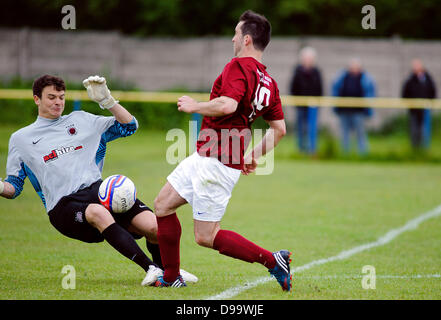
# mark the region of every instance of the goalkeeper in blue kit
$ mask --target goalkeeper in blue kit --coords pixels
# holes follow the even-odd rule
[[[138,123],[134,116],[116,101],[112,96],[103,77],[92,76],[83,81],[91,100],[97,102],[102,109],[108,109],[113,116],[98,116],[82,111],[75,111],[67,115],[62,115],[65,104],[65,83],[60,77],[45,75],[35,80],[33,86],[34,101],[38,108],[38,116],[35,122],[13,133],[10,138],[6,172],[7,176],[5,180],[0,182],[0,196],[14,200],[22,191],[27,177],[45,206],[51,224],[61,233],[67,237],[90,243],[106,241],[119,252],[140,266],[147,273],[141,285],[151,285],[163,274],[161,258],[157,238],[157,225],[156,218],[151,209],[138,199],[130,210],[122,214],[114,214],[101,205],[98,198],[98,190],[102,180],[102,171],[107,143],[118,138],[130,136],[138,129]],[[147,248],[152,255],[152,262],[134,240],[146,237]],[[197,279],[193,274],[183,271],[187,281],[196,283]]]

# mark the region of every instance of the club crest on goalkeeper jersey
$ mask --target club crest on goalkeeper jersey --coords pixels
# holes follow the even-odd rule
[[[122,124],[116,121],[114,117],[97,116],[83,111],[74,111],[68,115],[52,120],[40,117],[32,124],[19,130],[12,134],[9,143],[9,148],[6,172],[7,176],[6,181],[12,184],[16,191],[14,197],[17,197],[21,192],[27,176],[40,197],[48,212],[54,207],[61,198],[89,186],[100,178],[106,150],[106,143],[120,137],[129,136],[137,130],[138,124],[135,118],[129,124]]]

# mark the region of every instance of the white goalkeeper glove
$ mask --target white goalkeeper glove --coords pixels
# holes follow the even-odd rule
[[[3,193],[4,189],[4,184],[1,180],[1,177],[0,180],[0,195]]]
[[[91,76],[84,80],[83,83],[84,87],[87,89],[88,95],[90,99],[98,103],[102,109],[109,109],[116,105],[120,101],[116,101],[112,96],[106,84],[106,78],[95,75],[97,76]]]

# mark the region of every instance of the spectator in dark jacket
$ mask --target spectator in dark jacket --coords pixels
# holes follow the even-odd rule
[[[300,96],[322,96],[322,81],[320,72],[316,65],[316,59],[317,55],[315,50],[310,47],[305,47],[300,52],[300,62],[295,68],[290,86],[290,94]],[[297,106],[296,111],[296,128],[298,148],[302,152],[315,155],[317,147],[317,126],[318,108],[315,106]]]
[[[402,98],[423,98],[432,99],[436,97],[436,88],[431,76],[425,69],[421,60],[415,58],[412,62],[412,72],[403,85],[402,94]],[[410,108],[409,111],[411,144],[413,148],[420,148],[428,146],[430,138],[430,109],[414,108]]]
[[[371,76],[362,68],[361,62],[357,57],[350,60],[348,69],[344,70],[335,80],[332,87],[332,95],[342,97],[375,97],[376,93],[375,84]],[[366,116],[371,116],[373,112],[371,108],[355,107],[336,107],[335,110],[340,119],[342,131],[342,140],[343,150],[345,153],[349,152],[350,146],[350,134],[353,130],[356,133],[358,148],[360,154],[364,155],[368,153],[367,137],[364,125],[364,120]]]

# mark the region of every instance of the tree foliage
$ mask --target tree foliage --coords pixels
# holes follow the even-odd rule
[[[282,36],[300,36],[307,35],[330,36],[354,36],[387,37],[398,35],[404,38],[437,39],[441,38],[441,0],[380,0],[372,1],[348,0],[241,0],[123,0],[3,0],[0,15],[0,27],[22,27],[60,29],[63,16],[60,9],[67,4],[75,6],[77,30],[117,30],[125,34],[145,36],[163,36],[180,37],[203,36],[232,36],[234,25],[242,12],[251,9],[268,17],[273,26],[273,35]],[[361,26],[362,15],[361,10],[365,4],[372,4],[376,10],[376,30],[364,30]]]

